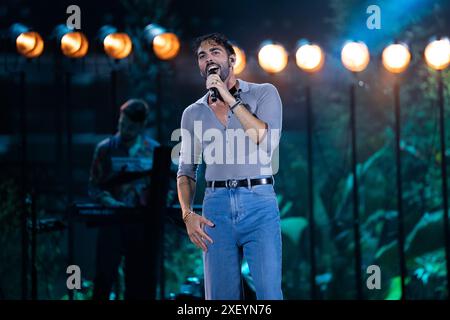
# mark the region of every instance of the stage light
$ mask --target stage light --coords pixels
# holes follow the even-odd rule
[[[308,177],[307,181],[308,185],[308,207],[307,214],[308,218],[311,222],[308,227],[309,239],[310,269],[310,287],[312,300],[313,299],[317,298],[316,281],[315,281],[317,273],[315,252],[316,244],[315,228],[314,224],[315,218],[315,213],[313,197],[314,183],[313,147],[314,115],[312,101],[311,86],[310,81],[306,81],[305,89],[306,123],[306,135],[307,157],[307,171]],[[321,69],[324,62],[324,54],[318,45],[312,44],[305,40],[301,40],[297,42],[296,59],[296,63],[299,68],[304,71],[311,74]]]
[[[245,52],[237,46],[235,45],[233,45],[234,50],[236,55],[236,60],[234,68],[234,72],[236,75],[239,74],[245,69],[246,65],[246,59]]]
[[[44,49],[44,42],[42,38],[38,32],[32,31],[27,27],[21,24],[13,24],[10,29],[10,34],[14,40],[16,49],[18,53],[25,57],[30,58],[34,58],[39,57],[42,53]]]
[[[156,56],[163,60],[169,60],[175,58],[178,53],[180,48],[180,44],[177,36],[173,33],[163,33],[163,34],[156,36],[153,42],[153,48]]]
[[[369,50],[366,45],[362,42],[347,42],[344,46],[341,52],[341,59],[344,66],[349,70],[353,72],[359,72],[364,70],[367,66],[370,60]]]
[[[44,47],[44,43],[42,38],[39,33],[31,31],[27,32],[21,34],[17,37],[16,42],[17,51],[22,55],[28,58],[35,58],[41,55],[43,51]]]
[[[353,183],[353,188],[352,192],[353,198],[353,221],[357,221],[353,225],[353,232],[355,241],[354,250],[355,259],[354,270],[356,291],[358,300],[363,298],[363,290],[361,285],[362,273],[361,275],[362,255],[360,241],[361,238],[359,220],[360,220],[359,195],[358,185],[357,164],[356,131],[356,121],[355,112],[356,102],[355,91],[356,85],[353,81],[350,86],[350,95],[349,99],[350,105],[351,150],[351,155],[352,163],[351,163]],[[368,48],[363,42],[348,42],[343,46],[341,53],[341,59],[344,67],[353,72],[360,72],[366,68],[370,60]]]
[[[444,80],[444,75],[442,71],[450,64],[450,42],[448,38],[440,38],[429,43],[426,47],[424,53],[425,60],[429,67],[437,71],[437,93],[439,112],[440,153],[441,155],[440,167],[442,192],[443,210],[444,241],[446,256],[447,291],[450,292],[450,229],[449,213],[448,192],[448,185],[447,180],[448,176],[447,171],[447,158],[446,153],[447,149],[446,144],[447,137],[446,130],[445,97],[445,90],[446,84]]]
[[[324,63],[324,58],[325,58],[324,54],[322,50],[318,45],[314,44],[304,43],[300,42],[297,49],[296,54],[296,63],[299,68],[305,71],[310,73],[315,72],[321,69]]]
[[[64,35],[61,39],[61,49],[64,55],[71,58],[80,58],[84,57],[87,53],[89,45],[88,41],[85,35],[81,32],[69,32]]]
[[[117,29],[111,26],[103,26],[99,32],[99,37],[104,49],[105,53],[112,58],[117,59],[123,59],[129,56],[132,50],[132,42],[130,37],[125,33],[117,32]]]
[[[258,54],[258,60],[260,65],[266,72],[271,73],[277,73],[282,71],[286,67],[288,60],[288,55],[286,51],[282,45],[273,43],[266,40],[263,44]]]
[[[426,62],[430,67],[436,70],[442,70],[446,68],[450,63],[450,42],[448,38],[440,38],[442,39],[432,41],[426,46],[424,54]]]
[[[404,231],[404,212],[402,204],[403,194],[402,183],[403,185],[401,158],[401,115],[400,92],[400,82],[398,78],[396,78],[393,86],[395,118],[395,141],[396,171],[397,177],[396,181],[397,197],[397,207],[398,219],[397,223],[398,227],[398,238],[399,262],[401,296],[404,300],[405,294],[406,263],[404,243],[405,239],[403,229]],[[382,53],[382,61],[383,65],[389,72],[398,74],[407,69],[411,59],[411,55],[408,48],[405,44],[398,43],[394,43],[385,48]]]
[[[180,48],[180,42],[178,38],[175,33],[168,32],[163,28],[158,25],[154,24],[149,24],[144,30],[144,37],[149,44],[151,44],[154,52],[157,57],[162,60],[170,60],[176,57],[179,52]]]
[[[84,57],[87,53],[89,47],[89,43],[85,35],[81,32],[77,31],[73,31],[63,24],[59,24],[55,29],[53,33],[61,50],[64,55],[70,58],[80,58]]]
[[[399,43],[395,43],[388,46],[383,50],[382,57],[382,61],[383,65],[389,72],[394,73],[400,73],[407,69],[411,59],[411,55],[407,45]]]

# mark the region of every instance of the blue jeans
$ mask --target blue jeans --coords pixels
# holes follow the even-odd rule
[[[243,298],[241,271],[242,254],[247,260],[256,291],[257,299],[270,300],[283,299],[281,287],[282,265],[282,249],[279,212],[276,196],[272,185],[258,185],[250,188],[245,187],[231,188],[206,188],[203,204],[203,216],[215,224],[215,227],[205,226],[205,231],[214,240],[213,244],[207,243],[208,249],[203,255],[205,284],[205,294],[207,300],[237,300]]]

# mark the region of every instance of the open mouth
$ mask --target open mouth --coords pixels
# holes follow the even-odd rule
[[[220,71],[220,66],[214,63],[211,63],[206,66],[206,72],[207,74],[214,73],[218,73],[219,69]]]

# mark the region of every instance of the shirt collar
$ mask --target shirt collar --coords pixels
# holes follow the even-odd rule
[[[239,89],[241,92],[245,92],[249,91],[249,86],[248,82],[245,81],[241,79],[237,79],[239,83]]]

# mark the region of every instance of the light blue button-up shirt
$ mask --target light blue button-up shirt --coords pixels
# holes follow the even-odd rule
[[[257,146],[245,132],[236,115],[229,111],[226,126],[221,123],[208,103],[209,92],[184,110],[181,122],[181,146],[178,172],[177,176],[188,176],[196,181],[198,164],[205,160],[206,166],[205,177],[207,181],[220,180],[254,178],[270,176],[276,173],[278,169],[278,146],[281,135],[282,123],[282,103],[277,90],[272,84],[267,83],[261,84],[251,83],[238,79],[239,89],[237,93],[249,111],[268,126],[268,132]]]

